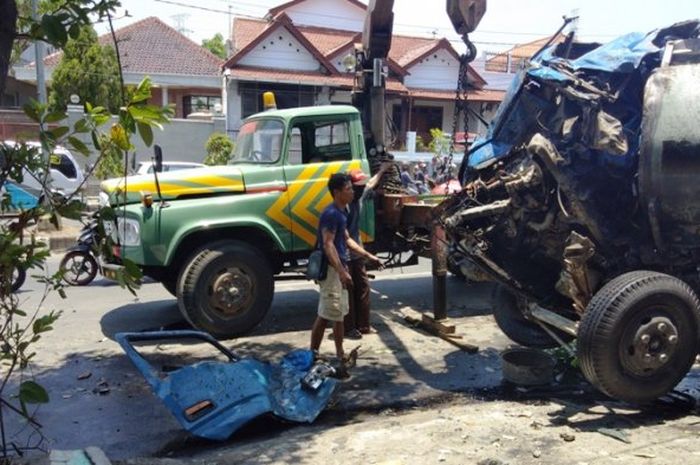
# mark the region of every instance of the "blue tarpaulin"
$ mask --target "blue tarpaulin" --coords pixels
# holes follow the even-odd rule
[[[614,80],[616,76],[640,74],[650,70],[641,70],[642,66],[652,54],[660,55],[662,48],[653,43],[664,30],[658,30],[647,34],[639,33],[630,33],[608,43],[597,47],[575,59],[569,60],[555,56],[556,46],[551,46],[533,60],[527,69],[516,76],[487,132],[486,136],[475,141],[466,163],[470,169],[480,169],[507,155],[516,144],[526,142],[527,136],[532,136],[532,124],[539,113],[551,106],[553,102],[537,101],[526,86],[532,82],[542,85],[555,85],[562,86],[572,83],[578,78],[592,82],[604,82],[611,83],[612,88],[608,89],[613,94],[616,90],[613,83],[626,82],[622,79]],[[639,88],[632,86],[621,88],[622,94],[617,96],[618,113],[627,115],[641,112],[640,101],[638,96]],[[638,132],[640,119],[635,117],[634,121],[623,121],[626,133],[634,140]],[[633,154],[637,144],[632,143],[629,154]],[[652,65],[657,67],[660,60],[654,60]],[[624,95],[627,90],[636,95]],[[611,113],[615,115],[616,109],[612,108]],[[618,158],[612,163],[620,163]]]

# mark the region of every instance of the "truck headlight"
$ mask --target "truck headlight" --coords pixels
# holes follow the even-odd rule
[[[139,246],[141,242],[140,231],[140,225],[138,221],[133,219],[125,218],[117,218],[117,235],[119,243],[123,246]]]

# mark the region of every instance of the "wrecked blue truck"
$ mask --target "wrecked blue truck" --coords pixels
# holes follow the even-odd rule
[[[700,59],[699,21],[688,21],[646,34],[628,34],[606,45],[577,43],[572,36],[537,53],[515,79],[485,137],[475,142],[459,171],[464,190],[441,204],[440,216],[463,271],[472,278],[498,281],[493,294],[494,315],[501,330],[514,341],[526,346],[543,348],[563,345],[578,356],[584,377],[607,396],[635,403],[646,403],[671,391],[692,367],[700,345],[700,226]]]

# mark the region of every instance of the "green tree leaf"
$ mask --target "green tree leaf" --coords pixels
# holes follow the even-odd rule
[[[77,37],[67,40],[61,59],[52,74],[51,91],[49,95],[49,105],[52,110],[65,110],[72,94],[79,96],[81,102],[89,102],[95,107],[99,106],[106,107],[111,113],[116,113],[121,105],[121,96],[118,65],[114,49],[109,46],[101,46],[96,33],[90,25],[80,27]]]
[[[53,129],[49,131],[54,139],[55,140],[57,140],[66,135],[70,130],[70,128],[66,126],[60,126],[58,127]]]
[[[19,399],[22,404],[32,404],[49,403],[49,396],[47,391],[39,384],[33,381],[25,381],[20,384],[19,393]]]
[[[151,126],[142,122],[138,122],[137,125],[138,130],[141,137],[146,146],[149,147],[152,145],[154,136],[153,137],[153,132]]]
[[[60,18],[55,15],[44,14],[41,21],[41,26],[48,40],[53,43],[60,45],[66,44],[67,39],[67,33],[65,28],[62,23]]]
[[[79,139],[77,137],[71,136],[69,138],[68,136],[68,141],[72,148],[73,148],[77,151],[83,155],[88,156],[90,155],[90,151],[88,147]]]
[[[224,42],[223,37],[220,33],[216,33],[211,39],[206,39],[202,41],[202,46],[208,50],[213,54],[222,59],[226,59],[226,47]]]

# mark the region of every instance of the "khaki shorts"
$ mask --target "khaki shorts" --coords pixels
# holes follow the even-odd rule
[[[319,282],[320,288],[320,295],[318,309],[318,316],[326,320],[337,322],[342,321],[349,310],[349,300],[347,290],[343,288],[338,273],[333,267],[329,265],[326,279]]]

